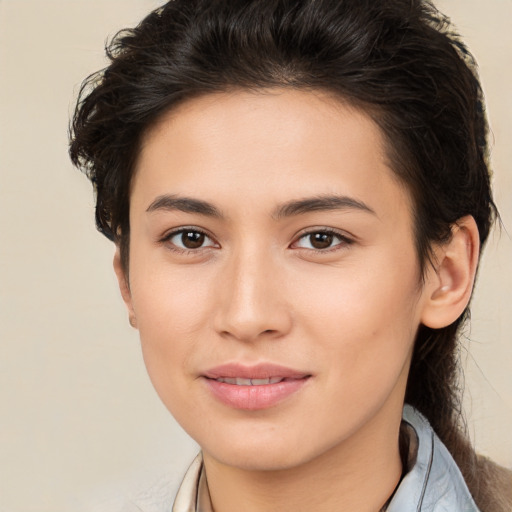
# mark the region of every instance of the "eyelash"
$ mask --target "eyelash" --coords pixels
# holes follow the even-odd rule
[[[184,227],[170,232],[165,235],[160,239],[160,243],[165,244],[171,250],[180,254],[197,254],[200,250],[211,246],[216,243],[212,237],[206,232],[196,227]],[[172,238],[179,235],[183,235],[185,233],[193,233],[202,235],[212,241],[214,243],[212,245],[204,246],[199,247],[195,249],[184,248],[177,246],[171,242]]]
[[[216,243],[212,237],[205,231],[196,227],[185,227],[169,232],[158,241],[163,244],[166,244],[169,249],[175,252],[186,255],[189,254],[196,254],[201,250],[212,246]],[[345,235],[333,229],[322,228],[318,229],[313,229],[302,233],[289,247],[292,247],[308,237],[319,234],[324,235],[331,236],[338,239],[339,243],[324,249],[320,249],[301,247],[298,248],[319,254],[323,254],[333,252],[353,243],[353,240]],[[185,233],[193,233],[201,235],[212,241],[212,245],[203,246],[193,249],[180,247],[175,244],[170,242],[175,236],[183,235]]]
[[[339,243],[324,249],[306,248],[301,248],[315,253],[322,254],[333,252],[342,249],[347,246],[353,243],[353,240],[344,234],[330,228],[320,228],[318,229],[311,229],[307,231],[302,233],[292,245],[296,245],[300,241],[317,234],[326,235],[331,236],[338,239]]]

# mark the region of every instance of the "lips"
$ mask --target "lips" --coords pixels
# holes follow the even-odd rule
[[[246,410],[256,410],[268,408],[275,406],[296,394],[306,383],[312,375],[303,372],[278,365],[270,364],[261,364],[254,366],[246,366],[238,364],[228,364],[209,369],[203,376],[208,388],[215,398],[229,407]]]

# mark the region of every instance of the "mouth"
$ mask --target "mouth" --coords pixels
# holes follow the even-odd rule
[[[261,364],[254,366],[246,366],[238,364],[229,364],[214,368],[206,372],[203,376],[209,390],[218,401],[232,408],[251,411],[265,409],[276,406],[297,394],[303,389],[312,376],[311,374],[272,364]]]

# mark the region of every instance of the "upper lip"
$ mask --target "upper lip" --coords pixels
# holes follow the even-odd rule
[[[283,366],[270,363],[262,363],[255,365],[245,365],[238,363],[230,363],[217,366],[206,371],[203,376],[210,379],[229,378],[262,379],[275,378],[282,378],[299,379],[308,377],[312,374]]]

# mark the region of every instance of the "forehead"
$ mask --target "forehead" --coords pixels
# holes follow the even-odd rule
[[[380,206],[406,205],[409,211],[409,197],[388,164],[383,136],[379,127],[365,112],[329,95],[319,92],[277,89],[256,92],[242,91],[213,94],[188,101],[165,114],[144,136],[132,186],[134,206],[142,208],[162,193],[191,195],[210,200],[233,202],[233,198],[250,197],[262,206],[304,196],[333,194],[346,195]]]

